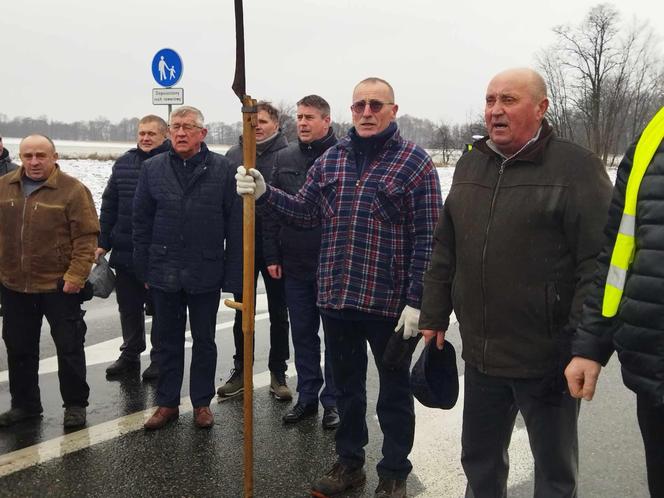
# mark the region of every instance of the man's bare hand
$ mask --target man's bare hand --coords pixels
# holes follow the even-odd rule
[[[426,344],[435,337],[436,341],[436,345],[437,349],[442,350],[444,345],[446,331],[425,329],[420,331],[424,338]]]
[[[63,292],[69,294],[76,294],[80,292],[81,289],[82,288],[68,281],[65,281],[63,287]]]
[[[280,265],[268,265],[267,268],[269,274],[272,278],[277,279],[281,279],[282,275],[282,266]]]
[[[95,251],[94,255],[95,259],[95,263],[98,263],[101,257],[105,256],[107,253],[108,252],[104,249],[100,247],[98,247]]]
[[[601,369],[601,364],[593,360],[580,357],[573,357],[565,370],[565,376],[567,380],[569,391],[572,397],[578,398],[582,398],[588,401],[592,400],[596,387],[597,382]]]

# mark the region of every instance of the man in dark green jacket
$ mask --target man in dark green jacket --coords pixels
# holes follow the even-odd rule
[[[555,135],[543,116],[549,106],[543,77],[528,68],[502,72],[493,78],[486,92],[485,119],[489,136],[475,142],[471,151],[463,155],[457,164],[452,185],[435,232],[431,267],[425,275],[420,327],[428,340],[434,337],[442,348],[452,309],[458,318],[466,365],[462,444],[462,464],[468,480],[467,496],[484,497],[505,496],[508,471],[508,448],[517,412],[523,413],[535,462],[535,496],[574,497],[577,491],[578,452],[577,429],[578,402],[564,392],[563,367],[569,357],[569,337],[577,322],[602,241],[602,230],[612,187],[602,162],[592,153]]]

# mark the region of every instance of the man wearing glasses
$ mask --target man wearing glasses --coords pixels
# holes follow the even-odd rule
[[[413,442],[415,420],[408,367],[386,369],[381,358],[392,334],[403,325],[405,338],[417,335],[423,273],[428,264],[432,249],[432,235],[442,204],[438,177],[431,159],[424,150],[400,136],[395,120],[398,109],[390,83],[378,78],[366,78],[355,87],[351,106],[353,125],[347,136],[321,156],[309,170],[305,183],[295,196],[266,185],[259,171],[239,168],[236,177],[238,194],[255,194],[258,203],[283,220],[302,227],[321,226],[322,238],[318,272],[318,301],[331,359],[334,379],[339,393],[337,400],[341,420],[335,436],[338,459],[329,472],[313,484],[311,494],[318,497],[331,496],[365,484],[364,447],[367,443],[366,406],[367,341],[370,346],[379,374],[380,385],[377,414],[384,437],[381,459],[377,466],[379,481],[375,497],[406,497],[406,479],[412,468],[408,458]]]
[[[160,429],[178,417],[184,365],[185,331],[188,312],[193,342],[190,375],[190,396],[194,411],[194,422],[197,427],[210,428],[215,421],[208,405],[216,392],[214,383],[217,354],[214,334],[222,284],[227,291],[236,293],[241,284],[241,277],[237,273],[231,277],[225,270],[225,264],[233,268],[241,268],[241,254],[233,250],[241,236],[239,232],[231,234],[233,227],[240,228],[242,223],[232,220],[239,202],[233,191],[233,170],[226,158],[209,150],[203,140],[207,134],[202,113],[194,107],[182,106],[171,113],[169,126],[171,146],[169,151],[146,161],[141,171],[133,206],[133,231],[134,263],[137,277],[150,288],[155,308],[153,323],[159,334],[159,353],[157,359],[159,370],[156,398],[157,410],[143,426],[148,430]]]
[[[147,115],[138,122],[137,147],[129,150],[118,159],[113,166],[111,175],[103,194],[100,216],[101,231],[95,255],[96,262],[112,249],[109,264],[116,270],[116,296],[119,310],[123,341],[120,357],[106,368],[107,376],[115,376],[131,372],[137,372],[140,368],[140,354],[146,349],[145,334],[145,315],[144,306],[148,295],[144,283],[136,278],[133,261],[132,228],[133,200],[143,162],[170,149],[170,143],[166,140],[168,126],[162,118],[154,115]],[[158,350],[156,328],[151,331],[151,363],[143,373],[143,380],[154,380],[159,376],[156,358]]]

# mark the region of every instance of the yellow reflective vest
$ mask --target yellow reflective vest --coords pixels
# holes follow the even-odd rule
[[[637,198],[640,185],[647,169],[664,136],[664,107],[662,107],[646,127],[636,146],[632,168],[627,183],[623,214],[612,254],[606,282],[602,307],[602,315],[606,317],[612,317],[616,315],[622,296],[629,268],[634,258],[636,243],[635,239]]]

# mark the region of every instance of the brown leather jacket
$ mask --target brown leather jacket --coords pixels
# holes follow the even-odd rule
[[[5,287],[18,292],[29,293],[51,292],[56,290],[60,278],[82,287],[86,280],[92,267],[99,229],[98,217],[90,191],[78,180],[64,173],[57,167],[42,186],[26,198],[22,190],[21,179],[24,173],[24,167],[0,178],[0,280]]]

